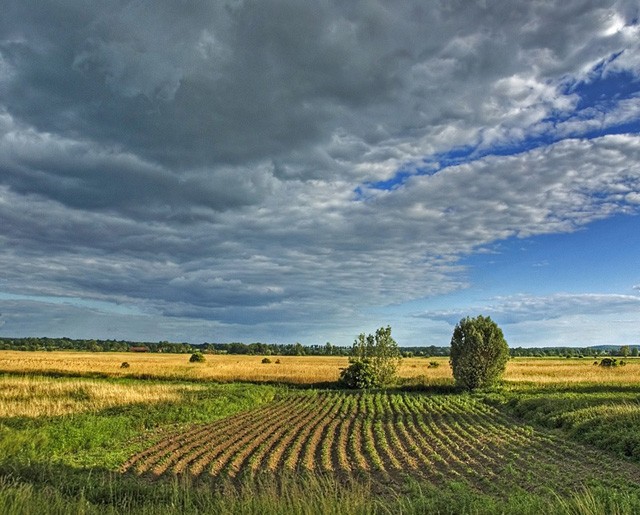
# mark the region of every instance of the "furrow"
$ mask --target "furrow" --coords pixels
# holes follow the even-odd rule
[[[441,469],[442,465],[437,465],[423,453],[422,447],[417,444],[415,435],[408,429],[406,421],[403,419],[394,425],[393,428],[401,445],[406,451],[408,456],[414,463],[413,468],[418,471],[421,475],[432,479],[436,482],[440,482],[445,476]],[[405,417],[409,418],[409,414]]]
[[[192,464],[191,469],[194,475],[200,475],[208,466],[209,476],[217,477],[220,471],[234,455],[241,449],[245,447],[248,443],[264,436],[265,431],[264,427],[275,426],[277,427],[281,421],[280,413],[284,410],[289,414],[298,412],[300,403],[298,398],[297,402],[290,405],[285,406],[280,410],[274,410],[269,413],[269,416],[258,424],[253,424],[248,425],[241,438],[236,438],[232,444],[225,445],[221,452],[216,456],[214,461],[212,455],[208,454],[203,455],[196,461]]]
[[[313,429],[311,434],[307,440],[302,451],[302,466],[309,471],[324,469],[322,458],[326,454],[326,450],[317,450],[320,443],[325,435],[327,428],[332,422],[336,420],[336,416],[340,409],[344,400],[342,395],[331,395],[332,400],[329,411],[322,417],[318,419],[318,422]]]
[[[425,463],[433,466],[437,471],[435,475],[444,479],[459,479],[462,475],[459,470],[458,461],[455,456],[450,462],[445,459],[431,442],[433,436],[425,425],[420,423],[420,419],[423,414],[416,412],[416,408],[408,395],[402,395],[402,401],[407,408],[408,414],[406,418],[407,422],[404,426],[407,434],[409,438],[420,451],[420,455],[422,456]]]
[[[345,412],[336,428],[335,444],[333,445],[332,460],[332,468],[343,473],[350,474],[352,470],[348,457],[349,453],[348,448],[349,435],[354,421],[353,413],[349,409],[354,403],[355,398],[352,394],[348,399],[348,403],[345,403]]]
[[[380,414],[374,422],[374,431],[376,448],[387,470],[402,471],[404,468],[394,452],[394,449],[402,455],[402,451],[397,440],[392,443],[390,439],[389,426],[395,424],[397,419],[392,412],[388,394],[377,393],[375,399],[376,412]]]
[[[339,431],[339,426],[344,418],[340,416],[340,412],[337,412],[334,417],[323,429],[318,438],[318,442],[315,449],[314,458],[315,463],[320,465],[320,470],[330,472],[339,470],[337,466],[339,461],[337,457],[337,450],[338,444],[336,440],[336,436]]]
[[[531,434],[526,441],[518,442],[521,438],[517,431],[510,431],[506,425],[494,423],[488,413],[472,409],[466,404],[461,406],[458,412],[447,411],[443,416],[443,423],[449,426],[451,435],[455,435],[458,439],[462,437],[466,441],[475,440],[475,446],[479,452],[488,462],[487,473],[494,475],[495,484],[507,482],[503,489],[513,490],[514,474],[527,479],[519,482],[530,485],[543,484],[553,477],[557,477],[557,484],[563,483],[559,468],[560,462],[547,462],[547,466],[543,471],[537,466],[532,468],[531,463],[540,464],[544,462],[539,455],[535,456],[533,461],[522,456],[522,450],[531,446]],[[508,477],[503,473],[508,471]]]
[[[349,437],[349,447],[350,451],[348,455],[349,460],[352,465],[352,468],[366,471],[370,470],[371,466],[369,461],[366,457],[367,451],[367,443],[365,431],[366,424],[365,424],[367,409],[367,402],[368,398],[367,394],[360,392],[355,400],[355,409],[353,412],[354,422]]]
[[[338,403],[336,397],[332,395],[326,395],[320,398],[320,410],[314,414],[313,419],[300,431],[291,445],[284,463],[285,468],[292,470],[296,470],[306,468],[305,459],[307,450],[310,444],[310,441],[316,429],[324,420],[328,419],[329,415]],[[312,470],[312,467],[306,470]]]
[[[132,468],[138,473],[142,473],[146,471],[158,462],[162,461],[165,457],[173,453],[187,442],[200,438],[203,434],[207,435],[210,430],[210,424],[200,424],[185,431],[175,432],[153,446],[138,453],[128,460],[123,467],[123,472]]]
[[[397,470],[417,470],[419,469],[417,460],[408,451],[398,435],[399,429],[397,427],[405,422],[398,420],[386,421],[382,423],[383,425],[384,436],[386,440],[389,457],[393,464],[393,468]]]
[[[192,475],[196,476],[202,473],[206,465],[214,459],[227,448],[233,445],[251,431],[254,426],[264,424],[269,422],[279,410],[273,408],[270,410],[265,410],[255,416],[243,420],[243,423],[235,425],[231,427],[222,427],[215,433],[208,434],[206,439],[195,442],[180,458],[175,464],[173,468],[174,473],[180,473],[185,470],[189,470]],[[283,410],[283,405],[278,408]]]
[[[263,441],[269,440],[272,435],[281,431],[290,424],[294,424],[297,420],[305,414],[307,402],[297,406],[295,410],[288,410],[283,414],[282,410],[273,413],[273,415],[266,423],[256,424],[252,424],[248,433],[234,445],[229,447],[222,452],[216,461],[209,464],[209,475],[215,477],[221,477],[226,475],[230,477],[235,477],[239,469],[239,464],[243,462]]]
[[[459,416],[460,432],[467,434],[476,439],[483,452],[491,455],[495,463],[495,470],[498,475],[501,471],[508,470],[513,477],[512,470],[516,470],[518,474],[526,478],[523,484],[532,485],[539,485],[548,482],[553,477],[557,477],[556,484],[562,484],[562,476],[556,466],[562,462],[543,460],[539,452],[533,452],[532,443],[534,439],[530,437],[529,441],[521,441],[517,432],[510,431],[510,427],[494,424],[488,417],[475,414],[470,416],[463,412]],[[551,470],[547,467],[539,467],[548,463],[554,465]],[[531,467],[534,462],[537,467]]]
[[[640,470],[636,467],[630,471],[627,464],[617,462],[607,455],[565,440],[561,437],[535,429],[509,417],[497,409],[484,405],[484,409],[468,409],[460,413],[459,419],[466,421],[470,430],[476,430],[477,421],[481,418],[485,425],[504,434],[504,444],[505,452],[511,455],[508,464],[527,474],[526,484],[543,484],[556,477],[557,489],[568,492],[580,485],[582,481],[590,477],[597,477],[600,482],[607,482],[603,475],[612,474],[611,487],[619,486],[621,474],[629,478],[632,484],[637,484],[640,478]],[[568,471],[581,478],[577,483],[567,483]],[[533,463],[537,464],[534,471]]]
[[[177,432],[172,435],[160,445],[157,444],[147,450],[137,454],[134,458],[137,464],[136,468],[136,472],[143,473],[156,468],[160,469],[169,467],[171,463],[171,456],[176,455],[181,455],[178,451],[186,446],[199,445],[204,441],[209,439],[211,432],[229,425],[233,427],[241,427],[248,420],[254,417],[268,412],[273,408],[273,404],[255,410],[246,412],[208,424],[196,426],[185,432]],[[285,400],[275,404],[286,403],[291,401]]]
[[[293,444],[298,435],[306,429],[318,416],[318,408],[314,402],[308,409],[306,416],[302,417],[294,424],[292,423],[282,436],[276,447],[270,454],[267,463],[267,468],[272,471],[278,470],[286,461],[288,451],[293,451]],[[324,399],[320,409],[324,411],[324,405],[326,401]],[[297,463],[299,457],[297,454],[294,457]]]
[[[562,470],[570,469],[574,471],[583,470],[586,474],[590,473],[598,476],[602,475],[603,469],[607,468],[600,456],[595,456],[587,449],[566,441],[554,435],[547,435],[541,431],[522,427],[520,423],[503,416],[495,417],[503,423],[503,431],[511,436],[514,443],[512,453],[526,453],[525,457],[520,457],[518,462],[530,464],[534,461],[544,465],[544,478],[548,481],[549,475],[558,476],[561,485],[567,482],[560,479],[567,475]],[[489,418],[488,424],[496,428],[496,422]],[[577,485],[565,485],[570,489]],[[468,419],[473,422],[473,416]]]
[[[388,473],[395,469],[396,471],[400,468],[394,456],[389,451],[381,420],[373,419],[368,425],[367,430],[373,443],[372,450],[376,457],[376,459],[380,464],[382,471],[386,471]]]
[[[442,442],[442,448],[451,457],[455,456],[458,461],[464,463],[464,475],[470,479],[474,477],[474,486],[480,486],[481,491],[496,491],[498,485],[489,477],[495,475],[490,468],[491,462],[487,462],[486,457],[471,443],[467,441],[452,428],[448,424],[444,416],[440,414],[436,417],[431,413],[427,413],[425,423],[430,428],[431,434]],[[501,489],[498,493],[502,493]]]
[[[198,476],[204,473],[205,469],[209,468],[209,476],[216,476],[215,471],[222,467],[235,452],[253,438],[255,438],[256,433],[264,426],[269,427],[278,423],[280,410],[274,411],[269,412],[268,416],[258,421],[254,421],[243,429],[241,433],[234,435],[233,439],[223,439],[212,448],[203,450],[191,463],[190,470],[193,475]],[[288,409],[288,413],[296,413],[298,409]]]
[[[424,413],[414,412],[413,417],[413,421],[435,454],[439,456],[454,471],[461,477],[467,479],[474,476],[481,480],[482,476],[474,470],[475,460],[465,452],[452,452],[455,448],[451,440],[433,421],[429,412]],[[421,406],[414,402],[414,406],[419,409]]]
[[[354,417],[354,421],[349,436],[349,460],[352,466],[352,469],[363,471],[368,471],[372,468],[370,465],[370,460],[367,459],[366,452],[368,442],[365,435],[363,439],[363,434],[365,430],[365,420],[361,417]],[[375,462],[372,467],[376,469]]]

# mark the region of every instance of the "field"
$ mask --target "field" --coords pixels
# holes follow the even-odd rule
[[[310,474],[329,473],[348,478],[365,475],[383,485],[395,482],[401,485],[407,475],[436,485],[460,480],[475,490],[503,496],[523,490],[544,489],[553,484],[566,493],[582,483],[599,479],[607,486],[618,486],[622,482],[633,484],[640,480],[640,469],[634,466],[626,467],[598,452],[583,449],[548,432],[536,431],[505,416],[497,410],[466,396],[428,396],[412,393],[315,393],[290,395],[280,401],[250,412],[168,435],[159,443],[137,454],[125,463],[123,470],[153,476],[184,474],[194,477],[233,478],[286,471]]]
[[[231,355],[207,355],[205,363],[189,364],[189,355],[181,354],[49,352],[0,351],[0,371],[24,373],[57,373],[61,375],[95,375],[109,377],[117,377],[192,380],[211,380],[219,382],[266,382],[305,385],[322,385],[334,383],[338,378],[341,368],[348,366],[348,358],[343,357],[303,356],[270,357],[272,364],[262,364],[263,356]],[[508,363],[505,380],[511,383],[557,384],[594,382],[599,383],[640,383],[640,360],[631,358],[629,366],[609,369],[593,366],[593,359],[515,358]],[[398,375],[405,384],[425,385],[450,384],[452,377],[447,358],[407,358],[402,360]],[[432,360],[442,365],[434,368],[427,367]],[[119,368],[124,361],[130,364],[129,368]]]
[[[189,364],[187,355],[1,352],[0,361],[0,427],[0,513],[552,513],[640,513],[640,362],[606,371],[588,359],[512,359],[502,388],[472,394],[453,391],[447,360],[440,359],[441,367],[427,368],[431,359],[404,359],[398,388],[355,393],[328,387],[346,363],[345,358],[281,357],[281,363],[262,364],[259,356],[207,356],[206,364]],[[119,367],[124,360],[131,364],[127,370]]]

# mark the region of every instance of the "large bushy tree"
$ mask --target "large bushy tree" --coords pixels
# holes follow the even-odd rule
[[[480,315],[474,318],[467,317],[462,319],[455,327],[451,341],[450,361],[456,385],[466,389],[474,389],[489,386],[495,383],[503,375],[509,356],[509,348],[501,330],[491,318]]]
[[[380,387],[390,384],[394,381],[401,358],[400,352],[397,344],[391,335],[391,326],[379,328],[374,335],[361,333],[356,339],[353,344],[349,367],[343,370],[340,377],[341,385],[351,388],[357,388]]]

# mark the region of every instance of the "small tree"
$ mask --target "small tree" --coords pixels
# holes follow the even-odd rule
[[[466,317],[457,324],[452,335],[451,344],[450,362],[456,384],[466,389],[474,389],[488,386],[496,382],[503,375],[509,356],[509,349],[501,330],[491,318],[480,315],[475,318]]]
[[[382,327],[376,331],[375,335],[370,334],[366,336],[363,332],[355,340],[352,349],[352,355],[350,359],[350,366],[341,371],[340,384],[350,388],[363,388],[384,386],[390,384],[395,378],[401,357],[397,344],[391,336],[391,326]]]
[[[361,389],[374,388],[382,386],[372,367],[371,363],[367,360],[358,360],[352,362],[348,368],[342,370],[339,381],[342,386],[352,389]]]

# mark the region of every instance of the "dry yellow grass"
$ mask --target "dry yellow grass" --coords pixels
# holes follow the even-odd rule
[[[269,364],[262,364],[262,356],[218,355],[206,355],[206,363],[189,363],[189,354],[112,353],[0,351],[0,372],[56,372],[64,374],[102,374],[112,377],[149,377],[167,379],[192,379],[224,381],[284,382],[298,384],[309,384],[337,380],[341,367],[348,366],[348,358],[338,357],[269,357],[273,362]],[[125,361],[129,363],[129,368],[121,369],[120,364]],[[275,363],[275,359],[280,359],[281,363]]]
[[[75,413],[95,411],[116,406],[139,403],[152,403],[179,400],[183,391],[201,388],[195,385],[151,384],[123,384],[87,379],[72,379],[66,378],[58,379],[36,376],[32,377],[6,376],[0,379],[0,417],[26,417],[57,416]]]
[[[620,367],[601,367],[594,364],[594,359],[562,359],[540,358],[513,358],[508,364],[505,379],[511,382],[530,382],[540,384],[578,383],[605,383],[609,384],[640,383],[640,359],[627,359],[628,365]]]
[[[262,364],[262,356],[228,355],[206,355],[206,363],[189,363],[189,355],[181,354],[49,352],[0,351],[0,372],[36,373],[40,372],[68,374],[98,374],[114,377],[150,377],[162,379],[188,379],[223,381],[281,382],[295,384],[314,384],[337,381],[341,368],[348,366],[348,358],[315,356],[305,357],[270,357],[272,363]],[[593,365],[593,359],[514,358],[508,362],[505,379],[510,382],[531,382],[544,384],[588,382],[605,383],[629,383],[640,382],[640,360],[631,360],[627,366],[609,369]],[[403,358],[399,373],[399,377],[427,383],[447,381],[452,378],[447,358]],[[428,369],[429,361],[438,361],[441,366]],[[120,364],[125,361],[131,364],[129,368],[121,369]]]
[[[512,359],[508,362],[504,378],[508,382],[519,383],[527,382],[539,384],[592,383],[620,384],[640,383],[640,360],[634,359],[627,359],[627,366],[610,368],[594,365],[594,359],[538,358],[525,358],[521,357]],[[415,377],[424,374],[428,381],[434,380],[451,379],[452,375],[449,365],[448,358],[431,358],[427,360],[419,358],[404,359],[400,372],[401,377]],[[435,369],[425,369],[428,361],[439,361],[441,366]]]

